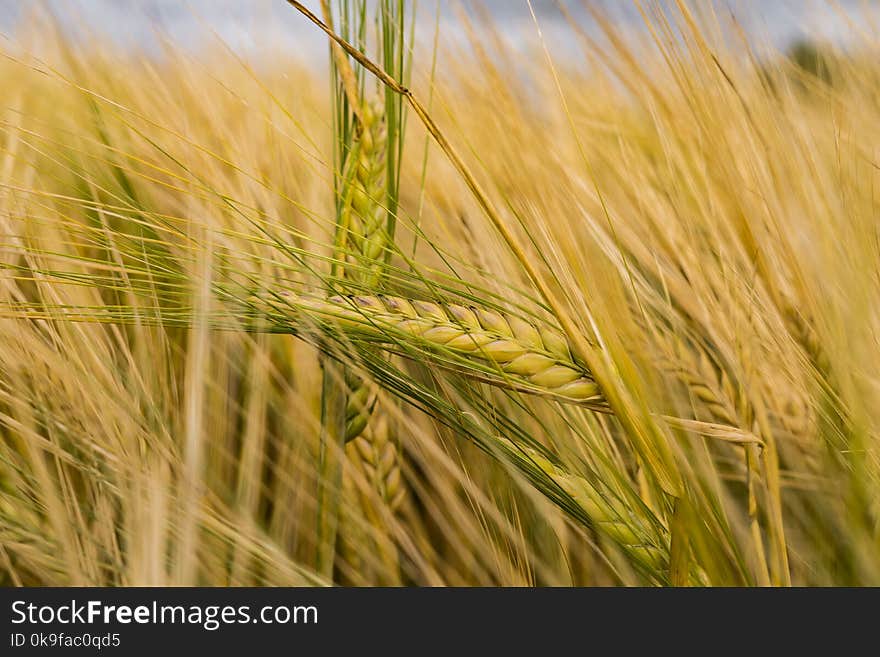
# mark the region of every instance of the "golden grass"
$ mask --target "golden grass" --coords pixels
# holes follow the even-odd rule
[[[223,50],[191,56],[170,49],[159,62],[138,61],[95,44],[74,47],[58,37],[36,57],[10,52],[0,65],[5,100],[0,118],[0,564],[3,582],[18,584],[353,584],[476,585],[744,584],[859,585],[880,583],[880,351],[878,203],[880,140],[876,109],[880,78],[876,47],[854,35],[851,53],[833,52],[819,76],[780,55],[760,56],[712,37],[712,17],[692,18],[684,4],[669,20],[650,16],[652,31],[636,37],[603,22],[601,40],[582,33],[583,61],[559,63],[549,50],[529,57],[504,51],[488,25],[477,25],[471,52],[438,52],[438,76],[416,58],[412,88],[422,110],[410,118],[401,176],[396,242],[385,272],[387,297],[378,299],[369,281],[329,276],[333,263],[367,271],[355,253],[336,254],[332,131],[325,81],[283,60],[253,70]],[[400,446],[400,483],[409,492],[404,503],[373,479],[388,480],[386,450],[341,449],[325,458],[367,461],[339,498],[345,538],[334,568],[319,563],[318,493],[321,483],[322,379],[320,352],[372,386]],[[558,394],[528,394],[571,384],[571,375],[592,385],[587,406]],[[553,374],[535,381],[537,358],[513,365],[530,348]],[[402,330],[389,298],[414,310]],[[454,158],[427,139],[420,112]],[[549,345],[544,325],[566,334]],[[407,357],[390,359],[375,344]]]

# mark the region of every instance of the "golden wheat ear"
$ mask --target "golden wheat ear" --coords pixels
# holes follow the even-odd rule
[[[567,341],[555,327],[531,323],[517,317],[478,307],[413,300],[395,296],[335,295],[327,299],[301,295],[259,295],[250,297],[249,304],[261,314],[262,321],[293,331],[305,321],[317,322],[331,330],[335,327],[345,331],[352,339],[383,344],[390,349],[413,347],[438,357],[438,362],[495,385],[523,392],[551,397],[566,402],[603,408],[604,401],[599,387],[588,370],[573,355]]]

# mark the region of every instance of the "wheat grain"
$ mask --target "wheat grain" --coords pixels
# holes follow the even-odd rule
[[[349,444],[348,451],[357,453],[357,458],[363,465],[362,469],[385,505],[393,512],[400,508],[405,492],[402,482],[402,475],[397,457],[397,448],[392,440],[387,415],[381,414],[355,439]]]

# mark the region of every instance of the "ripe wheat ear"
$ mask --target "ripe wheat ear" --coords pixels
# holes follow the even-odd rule
[[[437,357],[437,362],[494,385],[528,393],[547,396],[562,401],[590,406],[599,410],[607,410],[602,394],[588,369],[574,357],[568,343],[559,331],[550,326],[531,323],[513,316],[478,307],[413,300],[392,296],[336,295],[326,299],[302,295],[262,295],[250,297],[249,303],[258,316],[258,321],[269,322],[271,330],[286,330],[296,332],[306,319],[324,326],[325,330],[341,329],[352,339],[385,344],[387,348],[412,355],[408,348],[421,348],[419,352]],[[439,358],[448,353],[456,358]]]

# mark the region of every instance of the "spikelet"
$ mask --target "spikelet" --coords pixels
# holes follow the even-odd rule
[[[356,458],[351,458],[360,462],[367,479],[378,493],[380,498],[387,508],[393,512],[399,509],[403,499],[404,492],[401,472],[397,458],[397,448],[391,439],[387,414],[379,414],[361,434],[348,445],[347,451],[356,453]]]
[[[350,370],[346,370],[345,378],[348,391],[345,424],[345,440],[346,444],[360,436],[367,426],[377,404],[377,392],[375,386],[370,385]]]

